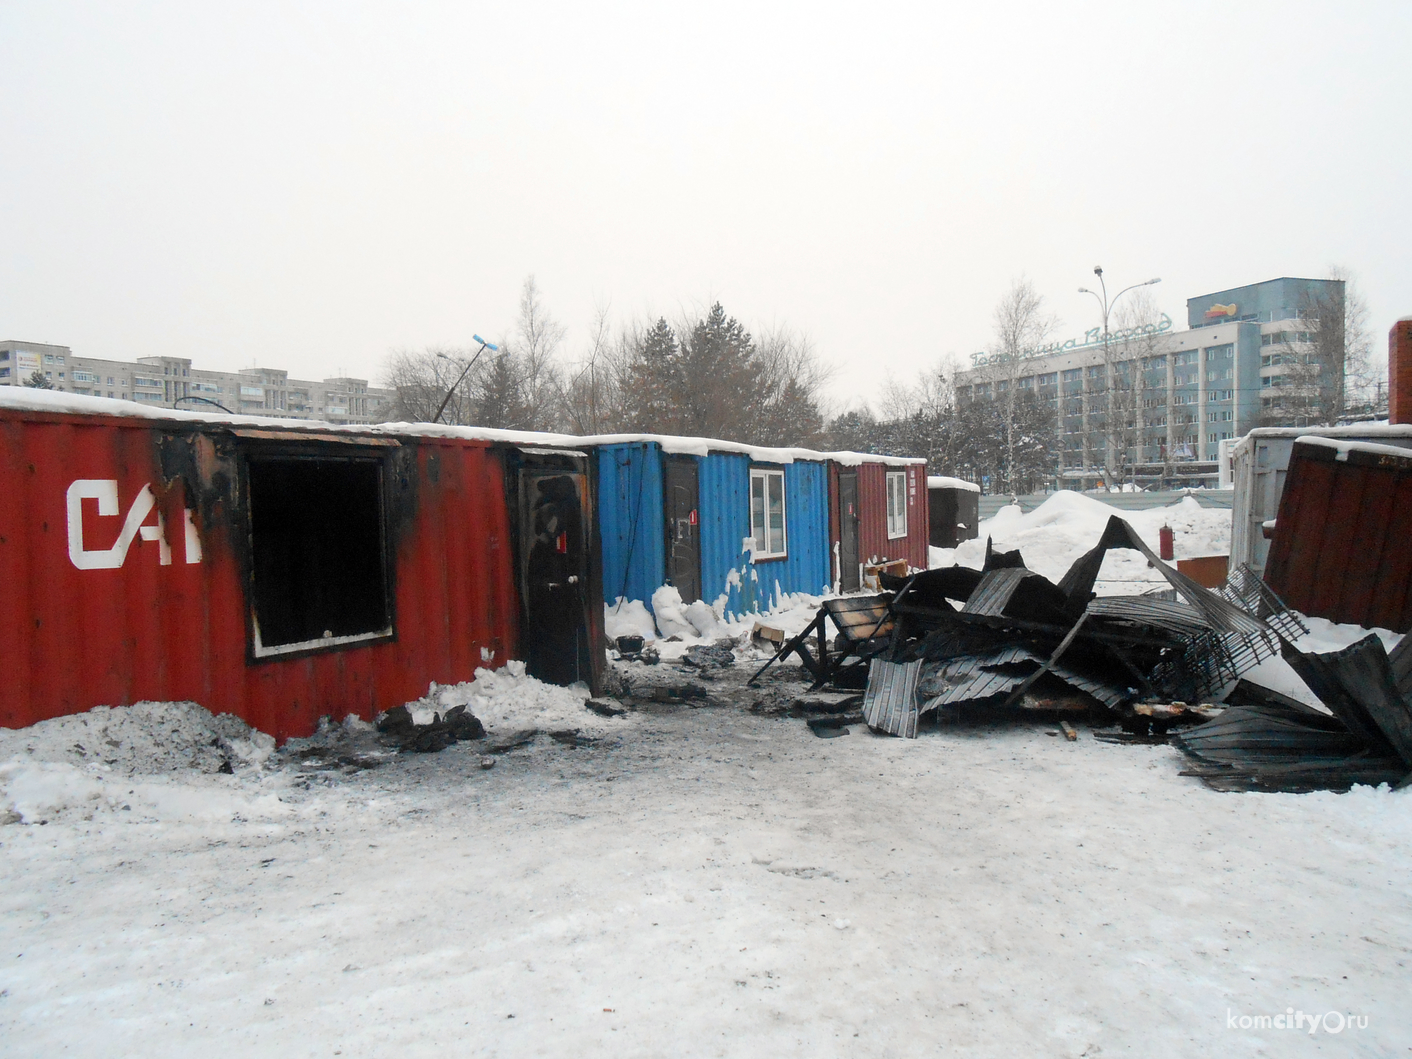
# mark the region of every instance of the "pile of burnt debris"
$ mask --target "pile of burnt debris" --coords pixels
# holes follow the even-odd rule
[[[1205,588],[1159,559],[1124,519],[1113,516],[1096,546],[1077,560],[1058,584],[1026,567],[1018,551],[996,553],[988,542],[982,570],[958,566],[881,579],[880,595],[827,600],[812,625],[786,643],[752,680],[779,659],[796,654],[817,688],[864,689],[860,718],[875,731],[914,739],[921,725],[953,717],[999,716],[1018,711],[1040,711],[1049,717],[1082,715],[1126,729],[1127,741],[1171,740],[1194,759],[1190,773],[1221,789],[1307,789],[1399,780],[1412,768],[1412,648],[1389,659],[1375,636],[1333,656],[1305,655],[1290,645],[1308,630],[1268,587],[1244,567],[1236,568],[1220,592]],[[1170,587],[1147,595],[1099,596],[1093,590],[1105,557],[1113,548],[1139,551]],[[1330,709],[1329,715],[1240,679],[1259,662],[1282,654]],[[830,622],[839,630],[831,645],[826,634]]]
[[[467,742],[485,738],[486,732],[482,722],[463,705],[456,705],[443,714],[435,713],[430,723],[417,724],[410,710],[403,706],[394,707],[379,718],[377,728],[384,736],[387,742],[405,751],[418,752],[437,752],[458,742]]]

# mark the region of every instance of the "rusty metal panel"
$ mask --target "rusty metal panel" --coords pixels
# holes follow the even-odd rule
[[[1295,443],[1265,570],[1266,583],[1290,606],[1303,613],[1336,621],[1405,632],[1412,628],[1412,488],[1412,456],[1386,446],[1311,437]]]
[[[374,441],[368,451],[386,454],[386,542],[390,559],[393,636],[380,641],[327,646],[269,659],[251,658],[249,529],[241,476],[242,441],[218,423],[0,410],[0,614],[1,725],[15,727],[101,705],[124,705],[143,700],[192,700],[215,712],[230,712],[279,738],[310,734],[323,714],[367,717],[425,693],[428,683],[469,680],[480,665],[497,665],[517,654],[519,605],[513,579],[502,461],[487,443],[452,439],[408,438],[394,449]],[[308,453],[345,457],[351,445],[342,434],[337,445],[304,436],[259,443],[295,441]]]
[[[1225,585],[1228,575],[1229,555],[1213,555],[1176,560],[1177,570],[1203,587],[1219,590]]]

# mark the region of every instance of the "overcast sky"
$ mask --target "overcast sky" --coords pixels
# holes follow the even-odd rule
[[[1278,276],[1322,276],[1332,263],[1353,269],[1370,304],[1376,349],[1397,317],[1412,313],[1412,4],[1401,2],[876,4],[306,3],[0,3],[0,337],[62,343],[87,356],[182,355],[208,368],[283,367],[299,377],[380,376],[387,352],[507,334],[525,275],[535,274],[547,306],[570,329],[565,353],[578,354],[597,304],[623,319],[697,309],[716,299],[751,328],[783,324],[805,332],[838,371],[832,393],[840,406],[989,341],[991,309],[1014,277],[1027,274],[1062,321],[1061,339],[1098,323],[1094,300],[1076,292],[1100,262],[1114,287],[1160,275],[1159,303],[1182,327],[1186,297]]]

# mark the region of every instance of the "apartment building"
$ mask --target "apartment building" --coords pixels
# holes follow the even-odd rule
[[[1188,329],[1176,331],[1165,313],[1158,323],[1104,335],[1100,326],[1077,338],[1032,350],[1017,363],[984,354],[973,355],[973,367],[957,375],[958,400],[1007,399],[1011,387],[1032,395],[1052,412],[1057,428],[1056,485],[1092,489],[1113,478],[1141,485],[1217,485],[1221,442],[1298,415],[1307,400],[1310,374],[1319,372],[1313,361],[1318,322],[1311,318],[1311,305],[1342,313],[1343,281],[1282,278],[1187,299]]]
[[[131,362],[77,356],[66,346],[3,339],[0,343],[0,385],[26,385],[36,370],[55,390],[131,401],[163,407],[220,407],[233,413],[344,423],[371,423],[383,420],[395,397],[391,390],[370,386],[367,379],[341,377],[315,381],[292,379],[281,369],[255,367],[229,372],[193,368],[190,358],[160,356],[141,357]]]

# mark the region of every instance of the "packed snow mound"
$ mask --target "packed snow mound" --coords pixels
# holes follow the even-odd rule
[[[1092,496],[1060,490],[1028,514],[1015,505],[1004,506],[993,518],[980,522],[978,536],[954,549],[929,549],[929,561],[934,568],[956,564],[979,569],[983,564],[987,536],[997,551],[1020,550],[1027,567],[1057,582],[1075,561],[1097,544],[1111,515],[1125,519],[1155,553],[1159,550],[1159,529],[1166,524],[1174,530],[1176,558],[1229,554],[1232,512],[1228,509],[1204,508],[1191,496],[1166,507],[1137,511],[1119,510]],[[1129,595],[1169,586],[1137,551],[1117,550],[1108,553],[1095,588],[1102,595]]]
[[[263,765],[275,748],[274,738],[251,728],[232,714],[215,715],[193,702],[142,702],[126,707],[100,706],[83,713],[51,719],[17,730],[0,729],[0,761],[10,758],[92,767],[125,775],[146,774],[176,774],[194,771],[208,773]]]
[[[454,706],[463,705],[480,720],[490,734],[501,734],[530,728],[547,731],[578,729],[611,729],[628,723],[621,717],[604,718],[587,709],[584,704],[590,695],[588,687],[581,683],[565,687],[545,683],[526,674],[524,662],[510,660],[502,669],[477,668],[474,681],[448,685],[431,684],[428,694],[423,699],[405,704],[417,724],[429,723],[437,713],[443,714]]]
[[[673,586],[665,585],[660,587],[653,593],[651,603],[657,626],[663,638],[674,636],[685,637],[694,637],[698,635],[697,629],[688,618],[679,591]]]
[[[697,600],[684,607],[684,613],[689,623],[693,626],[696,635],[704,639],[713,639],[730,634],[722,623],[711,606],[703,601]]]
[[[645,640],[656,639],[657,631],[652,616],[641,600],[628,600],[620,596],[615,603],[605,605],[605,633],[610,642],[615,641],[619,636],[632,635],[641,636]]]

